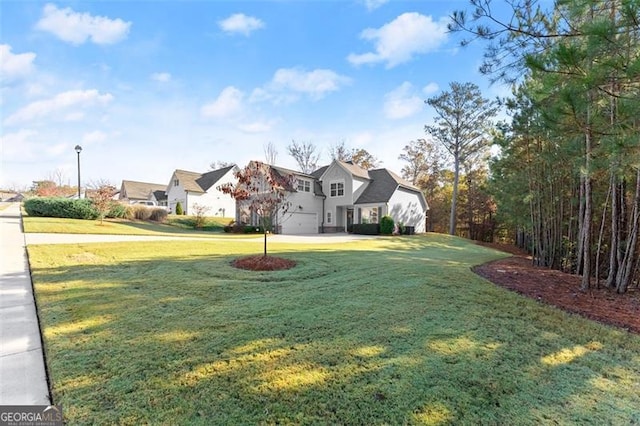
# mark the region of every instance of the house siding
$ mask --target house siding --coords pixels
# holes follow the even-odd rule
[[[387,205],[387,213],[393,218],[396,223],[400,222],[406,226],[414,226],[416,233],[422,233],[426,231],[426,208],[419,194],[402,188],[398,188],[389,201]]]
[[[236,202],[231,196],[218,190],[218,186],[228,183],[235,183],[235,177],[232,169],[204,193],[189,191],[185,191],[183,184],[180,180],[178,185],[174,187],[174,181],[176,178],[175,172],[172,176],[167,188],[167,201],[171,212],[175,213],[175,209],[178,202],[180,202],[185,214],[192,215],[196,212],[193,206],[197,205],[209,207],[205,216],[220,216],[232,218],[236,217]]]

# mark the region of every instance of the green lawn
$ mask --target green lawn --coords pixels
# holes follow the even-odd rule
[[[23,216],[24,231],[28,233],[59,233],[82,234],[106,234],[129,235],[162,235],[185,236],[211,236],[212,232],[221,235],[222,227],[228,223],[230,219],[226,218],[209,218],[204,229],[197,231],[192,229],[189,225],[193,218],[185,216],[170,216],[166,224],[152,222],[119,220],[106,220],[101,224],[99,220],[85,220],[61,218],[37,217],[31,217]]]
[[[337,245],[308,246],[270,243],[270,252],[296,260],[299,266],[287,271],[257,273],[233,269],[228,263],[236,256],[261,252],[261,243],[235,241],[93,244],[28,247],[55,401],[63,405],[69,424],[474,424],[636,424],[640,422],[640,338],[542,305],[495,286],[472,274],[469,267],[504,255],[453,237],[433,235],[369,240]]]

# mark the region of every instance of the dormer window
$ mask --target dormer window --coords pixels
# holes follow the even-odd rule
[[[297,179],[297,190],[300,192],[310,192],[311,190],[311,182],[306,180],[301,179]]]

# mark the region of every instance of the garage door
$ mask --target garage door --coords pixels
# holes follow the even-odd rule
[[[282,234],[318,234],[317,213],[301,213],[297,212],[289,215],[285,215],[282,225]]]

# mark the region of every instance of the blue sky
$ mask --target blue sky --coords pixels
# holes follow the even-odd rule
[[[446,89],[451,81],[477,83],[487,98],[507,94],[504,87],[492,85],[476,71],[483,55],[481,44],[459,49],[460,35],[446,33],[447,16],[455,9],[467,8],[467,1],[386,1],[382,0],[324,1],[165,1],[47,2],[4,1],[0,2],[1,112],[2,164],[0,187],[29,185],[60,170],[70,184],[76,185],[76,145],[81,144],[82,183],[108,180],[119,187],[122,179],[167,183],[175,169],[205,172],[213,161],[234,162],[242,166],[252,159],[264,160],[264,146],[271,141],[278,149],[277,165],[296,168],[285,147],[293,141],[314,143],[322,152],[321,163],[329,163],[328,147],[343,141],[350,148],[364,148],[381,160],[383,166],[399,172],[403,164],[397,157],[408,142],[424,136],[423,128],[434,116],[423,100]]]

